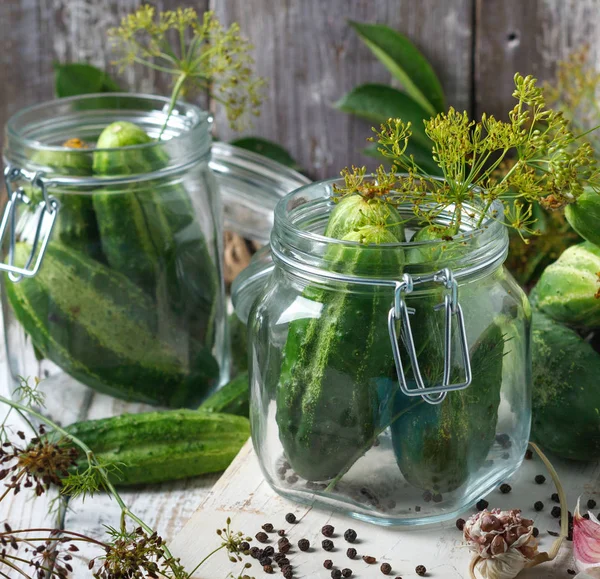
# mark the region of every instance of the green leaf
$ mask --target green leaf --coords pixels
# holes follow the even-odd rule
[[[407,155],[412,155],[415,161],[422,171],[433,176],[442,176],[442,172],[440,168],[435,162],[432,157],[431,150],[419,145],[415,142],[409,142],[406,152]],[[363,154],[389,162],[389,158],[383,156],[377,149],[377,144],[373,144],[362,150]]]
[[[246,149],[262,155],[280,163],[297,171],[302,169],[285,149],[276,143],[260,137],[245,137],[231,141],[232,145]]]
[[[410,121],[412,125],[413,138],[426,147],[430,148],[431,142],[425,133],[423,120],[428,119],[432,116],[409,96],[392,87],[379,84],[364,84],[353,89],[334,104],[337,109],[369,120],[379,124],[390,118],[400,118],[406,122]]]
[[[86,94],[108,92],[115,92],[121,90],[115,81],[103,71],[91,65],[82,63],[68,63],[66,64],[54,63],[55,77],[55,95],[59,98]]]
[[[401,82],[406,92],[432,115],[446,110],[444,93],[440,82],[432,67],[424,56],[408,38],[400,33],[384,25],[362,23],[351,21],[351,25],[374,54],[392,74],[396,78]]]

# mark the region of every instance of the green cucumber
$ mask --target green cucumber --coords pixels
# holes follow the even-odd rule
[[[380,378],[389,376],[394,367],[386,321],[392,298],[391,291],[378,287],[371,288],[341,287],[327,288],[309,286],[303,293],[305,299],[322,305],[320,316],[296,319],[290,323],[276,395],[277,407],[276,417],[280,437],[287,459],[297,474],[310,481],[330,479],[349,467],[372,442],[378,422],[377,414],[379,406],[377,383]],[[383,251],[368,245],[332,247],[330,262],[332,269],[348,274],[360,274],[366,265],[372,271],[396,267],[400,276],[403,266],[403,251]],[[378,243],[397,243],[397,237],[381,226],[346,232],[346,240]]]
[[[582,237],[587,241],[600,247],[600,194],[595,191],[586,191],[578,197],[575,203],[567,205],[565,209],[565,216],[573,229]]]
[[[128,187],[95,192],[93,202],[98,219],[103,249],[109,265],[129,278],[157,301],[159,309],[167,315],[174,314],[182,328],[187,329],[192,340],[210,346],[214,340],[216,314],[221,291],[217,264],[211,257],[210,252],[187,191],[181,184],[164,183],[161,177]],[[110,124],[99,137],[97,145],[99,149],[94,156],[94,172],[99,175],[151,174],[166,166],[169,160],[164,152],[150,145],[153,141],[140,127],[124,121]]]
[[[543,449],[551,452],[562,458],[587,461],[600,459],[600,354],[574,331],[540,312],[534,311],[532,337],[533,383],[532,412],[532,427],[531,436]]]
[[[472,384],[464,390],[448,393],[444,401],[436,406],[419,399],[411,400],[399,392],[395,398],[394,415],[399,417],[392,422],[392,440],[398,464],[406,480],[416,487],[435,493],[451,492],[461,486],[473,471],[482,466],[494,441],[502,381],[502,369],[505,339],[500,324],[492,323],[470,350],[472,373]],[[451,381],[457,381],[465,373],[457,369],[452,372]],[[440,361],[443,354],[442,339],[439,335],[437,351],[437,356]]]
[[[218,381],[219,369],[209,352],[198,349],[196,358],[189,363],[186,354],[186,346],[177,328],[160,319],[152,301],[123,275],[69,247],[53,242],[48,246],[42,267],[35,277],[24,279],[19,284],[5,283],[5,290],[16,317],[30,337],[34,345],[44,356],[58,365],[70,375],[96,390],[125,399],[170,406],[197,406]],[[22,264],[31,249],[27,244],[19,243],[16,250],[16,262]]]
[[[173,410],[169,411],[121,415],[116,417],[79,422],[67,427],[68,431],[91,448],[96,458],[102,462],[115,464],[117,468],[108,470],[111,482],[118,486],[163,482],[223,471],[229,466],[250,435],[248,418],[227,414],[209,413],[190,410]],[[82,468],[87,467],[87,461],[83,461]]]
[[[249,417],[249,373],[246,371],[239,374],[229,382],[210,396],[198,409],[205,412],[214,412],[219,413],[234,414]]]

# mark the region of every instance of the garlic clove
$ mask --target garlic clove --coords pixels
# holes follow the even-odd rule
[[[580,502],[578,498],[577,504],[573,518],[573,545],[575,562],[578,570],[587,572],[596,567],[600,567],[600,522],[593,513],[589,513],[589,520],[584,518],[580,513]]]

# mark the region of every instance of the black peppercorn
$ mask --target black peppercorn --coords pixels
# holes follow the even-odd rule
[[[331,571],[331,575],[332,579],[341,579],[342,575],[341,570],[337,569],[335,569]]]
[[[332,560],[328,560],[330,559],[326,560],[323,563],[324,568],[328,569],[332,569],[333,565],[333,564]]]
[[[334,527],[331,525],[326,525],[322,527],[321,532],[324,536],[329,538],[333,536],[334,532]]]
[[[282,537],[285,535],[285,530],[281,529],[279,531],[278,529],[278,534],[281,538]]]
[[[269,533],[273,532],[274,527],[273,526],[271,523],[266,523],[261,527],[265,532]]]
[[[288,558],[284,556],[283,558],[279,560],[278,564],[282,570],[285,566],[290,566],[290,562]]]
[[[363,556],[362,559],[368,564],[375,564],[376,562],[376,558],[371,556]]]
[[[273,562],[271,558],[263,555],[259,560],[260,565],[264,567],[268,565],[270,566]]]
[[[561,516],[561,508],[558,506],[554,506],[556,507],[553,507],[550,514],[555,518],[560,518]]]
[[[287,482],[290,484],[295,484],[299,480],[297,475],[292,475],[287,478]]]
[[[263,565],[263,570],[268,574],[273,574],[274,572],[273,567],[269,564],[265,564],[267,565]]]
[[[456,520],[456,526],[458,530],[462,532],[464,528],[464,526],[466,522],[464,519],[460,518]]]
[[[509,434],[503,433],[501,434],[496,435],[496,441],[504,448],[508,448],[512,445]]]
[[[586,514],[582,515],[584,519],[589,520],[590,520],[590,516],[589,513],[584,513]]]
[[[278,545],[279,551],[281,553],[286,554],[290,551],[291,547],[292,546],[288,543],[283,543],[285,544]]]
[[[353,572],[352,571],[352,570],[348,568],[344,568],[341,572],[343,577],[346,578],[352,577]]]
[[[477,510],[482,511],[486,509],[489,505],[488,501],[484,500],[486,499],[482,499],[476,503],[476,506]]]
[[[531,449],[527,449],[525,453],[525,459],[527,460],[531,460],[533,457],[533,452]]]
[[[548,530],[548,534],[554,537],[558,537],[560,533],[552,531]]]
[[[425,576],[427,571],[424,565],[418,565],[415,570],[416,574],[420,576]]]
[[[570,575],[575,575],[578,573],[575,570],[571,569],[567,569],[567,573]]]
[[[242,542],[241,542],[239,547],[242,552],[247,551],[250,549],[250,546],[248,542],[244,541]]]
[[[546,481],[546,477],[544,475],[540,474],[539,474],[535,476],[535,479],[534,479],[537,484],[542,484]]]
[[[289,565],[281,569],[284,579],[292,579],[293,575],[293,568]]]
[[[539,529],[536,527],[534,527],[532,531],[532,534],[535,539],[539,534]]]
[[[257,547],[255,546],[250,549],[250,556],[256,559],[257,558],[259,557],[259,553],[262,551]]]
[[[554,493],[551,495],[551,499],[553,502],[560,503],[560,498],[558,494],[559,493]]]
[[[587,502],[587,506],[589,509],[593,509],[595,508],[597,503],[596,502],[594,499],[589,499]]]
[[[278,468],[277,473],[280,475],[285,476],[287,470],[288,469],[283,466],[282,466]]]
[[[266,543],[268,540],[268,535],[264,532],[258,532],[255,537],[258,542],[262,543]]]
[[[344,534],[344,539],[348,542],[353,543],[357,540],[357,535],[356,531],[352,529],[347,529]]]
[[[415,505],[415,512],[419,512],[421,511],[421,507],[417,505],[416,507]]]
[[[292,524],[296,523],[296,516],[292,513],[288,513],[285,517],[286,522],[290,523],[288,524]]]
[[[266,556],[272,557],[273,556],[275,551],[273,546],[266,546],[263,551],[263,555]]]
[[[334,544],[331,540],[327,539],[326,539],[322,541],[322,548],[326,551],[332,551],[334,548]]]
[[[309,550],[310,546],[310,542],[305,538],[298,540],[298,548],[302,551],[304,552]]]
[[[534,504],[534,510],[540,512],[538,511],[542,511],[544,507],[544,505],[542,501],[536,501]]]
[[[389,575],[391,573],[392,569],[391,565],[388,563],[383,563],[380,568],[381,572],[385,575]]]
[[[429,491],[425,491],[423,494],[423,499],[425,502],[429,502],[432,500],[433,496],[431,492]]]
[[[507,494],[511,492],[512,488],[509,484],[505,483],[501,484],[503,485],[500,485],[499,489],[502,494]]]
[[[440,493],[434,493],[432,497],[433,502],[438,503],[442,501],[443,499],[443,495]]]
[[[348,548],[346,552],[347,557],[351,559],[355,559],[357,555],[357,550],[354,548]]]
[[[276,553],[273,555],[273,559],[279,564],[281,561],[281,560],[285,558],[285,555],[282,553]]]

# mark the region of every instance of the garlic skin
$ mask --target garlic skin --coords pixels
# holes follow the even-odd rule
[[[593,513],[589,512],[589,520],[584,518],[580,513],[580,502],[578,498],[577,505],[573,517],[573,548],[576,565],[578,570],[592,575],[592,570],[600,576],[596,568],[600,567],[600,522]]]
[[[471,517],[464,527],[464,538],[469,548],[477,559],[475,567],[481,576],[485,579],[513,579],[538,553],[538,544],[533,534],[533,521],[522,517],[520,510],[503,511],[499,509],[494,509],[490,511],[485,510]]]

